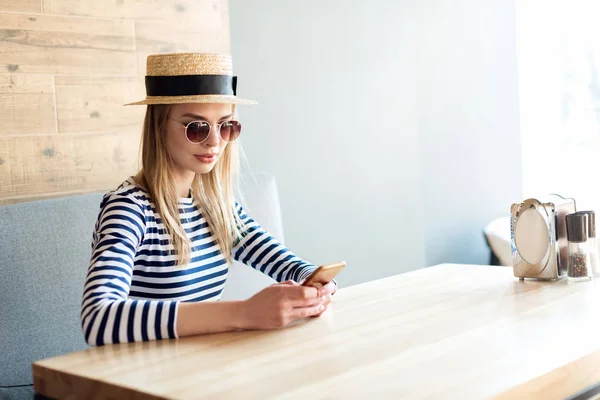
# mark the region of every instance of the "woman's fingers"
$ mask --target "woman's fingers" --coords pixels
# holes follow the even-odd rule
[[[290,317],[294,320],[302,319],[311,317],[317,315],[325,310],[325,305],[322,303],[320,303],[315,305],[307,307],[294,308],[294,309],[290,311]]]
[[[319,289],[319,294],[320,296],[329,295],[333,295],[337,289],[337,287],[336,282],[332,281],[330,282]]]
[[[321,303],[324,305],[324,309],[320,312],[315,315],[311,316],[314,317],[318,317],[322,315],[328,308],[331,302],[331,295],[328,295],[324,296],[324,298],[325,300]]]
[[[291,300],[305,300],[307,301],[317,299],[319,296],[319,292],[316,288],[312,287],[302,286],[287,286],[282,288],[286,293],[286,297]]]

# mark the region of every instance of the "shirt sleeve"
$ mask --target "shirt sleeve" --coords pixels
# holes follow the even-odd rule
[[[101,205],[92,240],[92,253],[84,288],[81,309],[81,324],[86,342],[93,347],[111,343],[135,342],[177,337],[175,330],[175,325],[178,301],[166,301],[134,300],[128,298],[131,285],[135,255],[143,240],[145,229],[145,219],[144,206],[126,195],[112,194],[104,197]]]
[[[290,280],[300,282],[310,275],[311,272],[316,269],[316,266],[299,258],[263,229],[258,223],[248,216],[244,209],[240,204],[236,203],[236,211],[242,223],[241,238],[236,241],[232,250],[232,256],[236,260],[252,267],[257,270],[262,272],[279,282]]]

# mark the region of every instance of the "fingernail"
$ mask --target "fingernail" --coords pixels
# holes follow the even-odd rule
[[[320,305],[319,308],[319,310],[322,310],[320,311],[324,310],[324,305]]]
[[[326,300],[326,296],[322,296],[321,299],[322,302],[325,302]]]

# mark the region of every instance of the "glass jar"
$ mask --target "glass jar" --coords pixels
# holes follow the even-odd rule
[[[597,237],[589,237],[588,240],[588,246],[590,258],[591,269],[594,276],[600,276],[600,263],[597,245]]]
[[[577,213],[583,213],[587,214],[588,218],[588,248],[590,256],[590,262],[592,270],[592,275],[596,276],[600,275],[600,263],[596,233],[596,220],[594,211],[583,211]]]
[[[574,213],[566,216],[567,225],[568,253],[567,280],[572,282],[583,281],[589,281],[593,274],[590,256],[590,247],[588,241],[588,230],[589,224],[588,219],[588,215],[584,213]]]

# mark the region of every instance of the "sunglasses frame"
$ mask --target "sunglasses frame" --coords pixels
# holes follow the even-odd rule
[[[213,125],[212,125],[206,121],[202,120],[197,120],[191,121],[186,124],[172,118],[168,117],[167,118],[175,122],[184,127],[184,134],[187,140],[192,144],[201,144],[210,138],[213,130]],[[208,134],[205,139],[199,142],[194,142],[190,140],[187,134],[188,127],[193,123],[203,123],[209,125],[209,130]],[[236,122],[240,127],[240,135],[241,133],[241,129],[242,125],[239,121],[235,120],[229,120],[219,123],[215,124],[214,126],[217,130],[220,138],[227,142],[232,142],[238,139],[239,135],[234,139],[230,141],[224,139],[221,134],[221,128],[224,123],[232,122]]]

